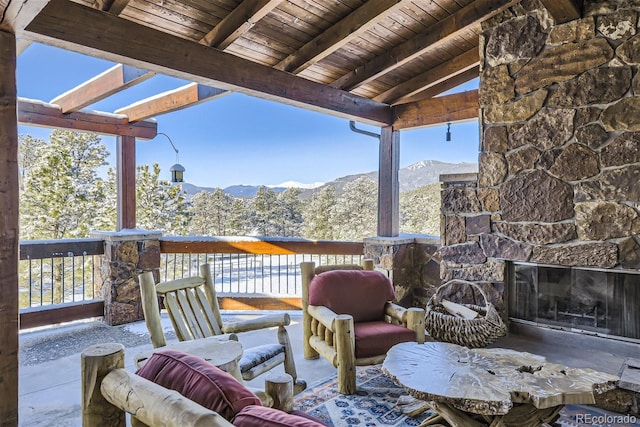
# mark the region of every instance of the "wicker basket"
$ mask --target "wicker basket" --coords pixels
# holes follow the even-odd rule
[[[472,348],[483,347],[487,346],[506,334],[507,328],[495,308],[489,301],[483,290],[476,283],[455,279],[440,286],[429,300],[426,306],[425,326],[430,335],[434,340],[448,342]],[[479,316],[474,319],[467,319],[450,314],[440,303],[439,295],[441,291],[456,283],[471,286],[481,294],[485,302],[485,307],[469,304],[461,304],[464,306],[478,312]]]

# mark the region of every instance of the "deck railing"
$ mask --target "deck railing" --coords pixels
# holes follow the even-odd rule
[[[161,238],[160,245],[161,251],[160,280],[166,280],[197,275],[201,264],[209,263],[215,281],[216,289],[227,302],[225,306],[229,308],[237,307],[227,301],[237,297],[258,296],[264,299],[300,298],[300,262],[313,260],[320,265],[330,263],[360,263],[363,252],[363,242],[311,241],[299,239],[229,237]],[[104,242],[100,239],[67,239],[52,241],[20,241],[20,257],[19,276],[21,329],[65,321],[102,316],[104,304],[96,293],[94,256],[104,254]],[[269,307],[269,303],[262,303],[261,307]]]
[[[363,242],[311,241],[296,239],[233,237],[235,238],[214,237],[195,240],[185,238],[165,238],[161,240],[161,280],[170,280],[199,274],[199,266],[204,263],[209,263],[217,293],[225,294],[262,294],[277,297],[301,297],[301,280],[299,264],[304,261],[315,261],[317,265],[343,263],[351,263],[360,264],[363,256]]]

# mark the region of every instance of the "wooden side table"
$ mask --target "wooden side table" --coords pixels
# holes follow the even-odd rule
[[[215,336],[194,340],[177,342],[171,343],[166,346],[140,353],[134,356],[134,363],[138,369],[156,352],[170,349],[185,352],[201,358],[209,362],[232,375],[241,382],[243,382],[238,363],[242,355],[243,350],[242,346],[239,342],[222,338]]]
[[[423,422],[423,426],[432,425],[443,419],[453,426],[470,427],[513,425],[532,427],[551,422],[556,419],[565,404],[595,404],[594,393],[601,393],[615,388],[619,377],[589,369],[577,369],[547,362],[545,358],[534,354],[499,348],[483,349],[471,349],[453,344],[438,342],[429,342],[424,344],[402,343],[391,348],[383,364],[383,371],[415,398],[426,401],[439,414]]]

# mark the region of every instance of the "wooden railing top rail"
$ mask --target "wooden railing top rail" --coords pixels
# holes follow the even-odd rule
[[[265,238],[234,236],[232,237],[164,237],[160,239],[161,253],[201,253],[250,254],[278,255],[297,254],[342,255],[362,255],[364,251],[364,242],[328,241],[319,241],[300,239],[263,237]]]
[[[80,239],[39,240],[23,241],[19,242],[19,246],[20,260],[53,258],[89,255],[98,255],[104,253],[104,242],[102,239],[90,238],[82,238]]]

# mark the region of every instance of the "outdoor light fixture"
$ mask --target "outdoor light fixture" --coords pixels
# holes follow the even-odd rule
[[[451,141],[451,133],[450,128],[451,124],[449,123],[447,123],[446,141],[449,142]]]
[[[185,169],[179,162],[179,154],[178,150],[171,139],[167,134],[158,132],[156,135],[162,135],[166,137],[169,141],[172,147],[176,154],[176,163],[170,168],[171,176],[171,183],[179,183],[184,181],[184,175]]]

